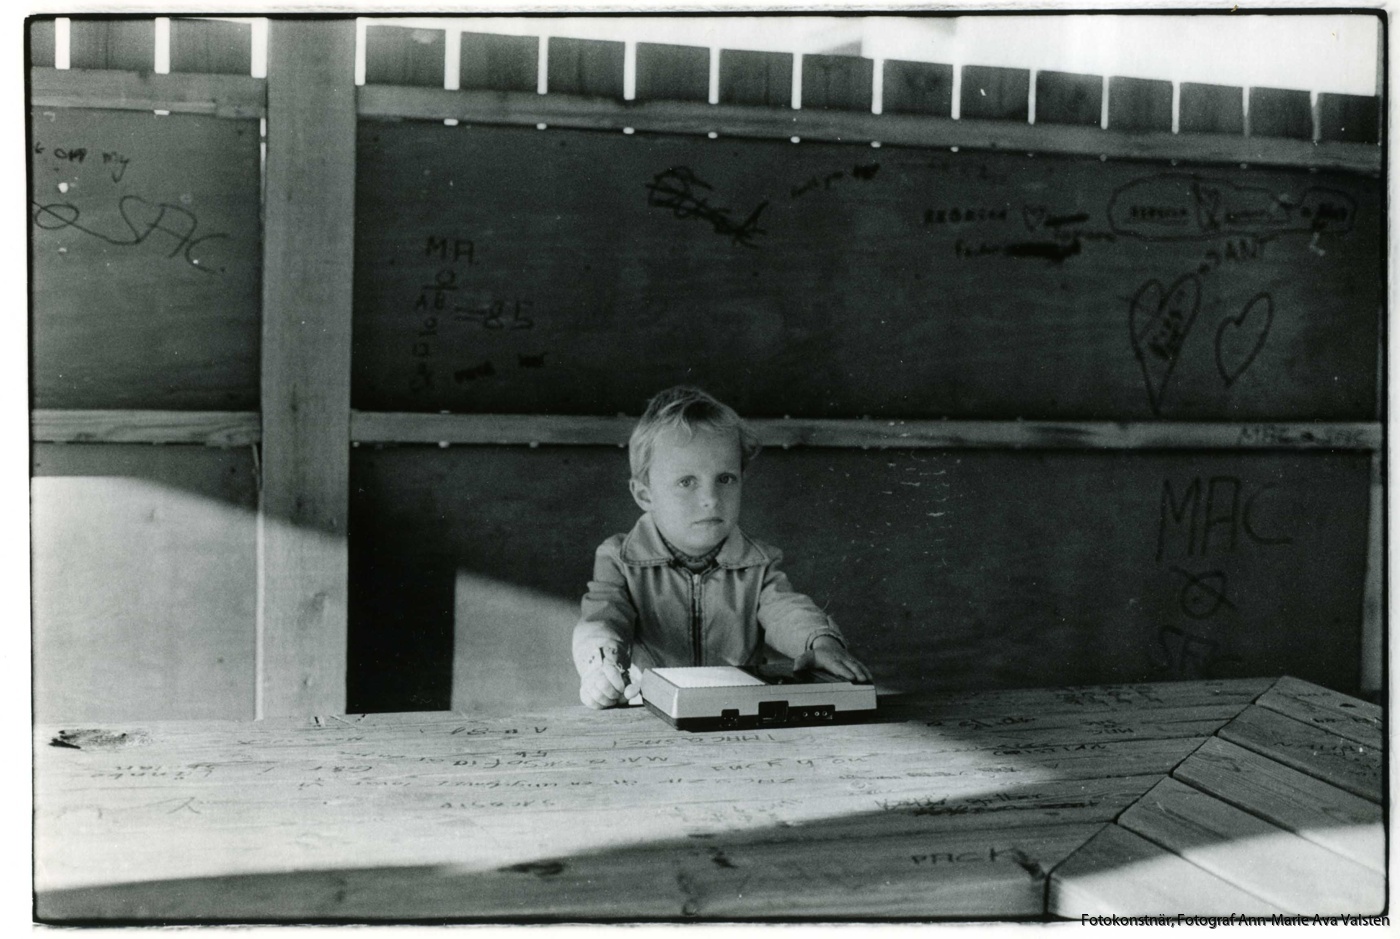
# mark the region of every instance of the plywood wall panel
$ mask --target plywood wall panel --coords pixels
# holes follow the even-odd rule
[[[42,721],[114,721],[170,719],[252,719],[255,697],[257,483],[252,450],[185,446],[36,444],[32,461],[33,641],[35,719]]]
[[[32,350],[34,405],[41,408],[133,408],[219,410],[253,409],[257,407],[261,216],[258,121],[195,116],[69,109],[36,109],[31,115]]]
[[[671,383],[696,380],[754,416],[1223,420],[1366,420],[1374,413],[1383,207],[1376,180],[1339,173],[1177,166],[971,151],[948,153],[905,148],[366,122],[361,124],[358,162],[353,406],[366,410],[589,414],[638,413],[648,396]]]
[[[1369,462],[1364,455],[1268,454],[1067,453],[795,449],[761,454],[744,483],[744,526],[784,550],[791,581],[829,611],[886,688],[967,689],[1292,674],[1347,692],[1357,688]],[[352,465],[353,642],[372,655],[356,656],[360,707],[447,707],[443,688],[450,674],[452,706],[569,704],[577,694],[568,641],[598,542],[633,525],[638,513],[626,489],[626,451],[607,447],[406,447],[356,450]]]

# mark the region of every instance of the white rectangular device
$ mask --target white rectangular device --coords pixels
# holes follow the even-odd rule
[[[714,666],[710,667],[663,667],[644,671],[640,682],[643,701],[649,710],[678,729],[705,730],[832,723],[870,714],[878,704],[873,684],[859,684],[818,671],[798,672],[771,666]]]

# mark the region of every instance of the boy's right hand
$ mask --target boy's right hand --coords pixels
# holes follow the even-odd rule
[[[639,686],[635,683],[629,683],[625,672],[620,668],[615,660],[606,659],[594,664],[582,675],[579,695],[582,703],[590,708],[601,709],[621,704],[626,704],[639,693]]]

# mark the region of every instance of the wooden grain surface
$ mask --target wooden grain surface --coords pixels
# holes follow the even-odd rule
[[[1389,619],[1387,584],[1389,569],[1387,546],[1388,521],[1388,475],[1385,459],[1373,452],[1371,460],[1371,491],[1368,518],[1368,564],[1363,596],[1362,633],[1363,658],[1361,665],[1360,687],[1370,695],[1378,695],[1385,686],[1386,657],[1383,652],[1385,645]]]
[[[352,251],[355,210],[354,92],[355,24],[344,19],[329,21],[272,20],[269,41],[266,275],[262,294],[260,396],[264,457],[260,536],[259,715],[307,714],[345,707],[347,572],[347,511]]]
[[[1011,154],[676,136],[362,121],[356,211],[376,224],[359,226],[356,241],[354,405],[361,410],[584,414],[634,413],[657,388],[696,379],[747,416],[1229,420],[1369,419],[1375,406],[1380,213],[1376,181],[1359,176],[1160,165]],[[1278,211],[1280,191],[1297,210]]]
[[[1381,423],[1342,423],[1328,422],[1234,424],[1219,422],[1096,422],[804,419],[751,419],[749,423],[765,447],[908,448],[1083,449],[1377,450],[1383,441]],[[636,418],[625,416],[483,414],[352,411],[351,440],[360,443],[538,444],[626,444]]]
[[[1379,749],[1383,742],[1384,729],[1382,717],[1377,706],[1350,702],[1354,700],[1333,692],[1323,692],[1330,697],[1347,702],[1341,707],[1351,707],[1354,711],[1343,710],[1334,705],[1329,708],[1327,701],[1319,701],[1315,698],[1291,694],[1280,688],[1274,688],[1257,702],[1261,706],[1373,749]]]
[[[1110,914],[1146,916],[1174,915],[1187,897],[1191,913],[1209,915],[1249,914],[1260,915],[1284,912],[1268,902],[1241,889],[1173,853],[1115,824],[1104,827],[1088,844],[1054,872],[1049,889],[1049,912],[1074,920],[1085,914],[1095,915]]]
[[[1359,653],[1369,463],[1366,455],[1250,454],[774,449],[760,455],[745,485],[744,529],[782,549],[791,583],[828,608],[858,654],[889,690],[1027,688],[1057,682],[1162,680],[1289,673],[1355,691]],[[352,707],[365,710],[572,703],[578,689],[566,643],[591,571],[593,549],[608,535],[629,530],[638,514],[625,488],[626,452],[616,447],[360,447],[352,456],[352,597]]]
[[[181,411],[86,409],[40,409],[31,412],[31,439],[37,442],[76,443],[196,443],[222,447],[252,445],[259,441],[261,434],[260,415],[254,411]]]
[[[1383,728],[1384,709],[1381,705],[1358,699],[1329,688],[1285,675],[1277,681],[1261,704],[1272,706],[1283,698],[1291,699],[1305,706],[1309,713],[1314,714],[1319,724],[1336,725],[1324,728],[1337,732],[1342,736],[1351,736],[1351,732],[1363,732],[1362,727]],[[1340,721],[1324,720],[1324,716],[1342,719]]]
[[[1179,781],[1164,779],[1117,819],[1117,824],[1146,838],[1215,875],[1293,914],[1378,914],[1386,906],[1385,876]]]
[[[1384,873],[1386,852],[1383,810],[1379,805],[1220,738],[1212,738],[1173,771],[1173,775],[1191,785],[1380,873]]]
[[[981,750],[944,749],[950,736],[909,724],[701,735],[679,734],[638,709],[599,715],[577,709],[497,720],[433,714],[386,726],[374,719],[230,726],[214,734],[192,726],[135,730],[131,746],[86,746],[82,736],[51,734],[83,748],[45,747],[44,762],[60,760],[88,771],[67,775],[47,799],[103,804],[105,823],[80,809],[62,814],[56,825],[136,827],[155,840],[171,820],[202,829],[199,857],[153,849],[140,859],[147,877],[283,870],[325,869],[354,857],[353,867],[394,866],[410,858],[483,871],[580,855],[625,861],[646,841],[720,849],[740,863],[746,852],[777,852],[809,868],[834,854],[812,849],[813,842],[894,839],[858,856],[888,877],[882,858],[896,859],[920,880],[958,863],[999,863],[1022,886],[1032,881],[1012,850],[1044,838],[1048,845],[1089,836],[1088,822],[1106,819],[1123,804],[1119,796],[1097,803],[1109,792],[1141,793],[1142,778],[1117,786],[1093,779],[1072,787],[1050,771]],[[98,838],[82,863],[92,872],[130,852],[130,845],[104,848]],[[239,858],[239,847],[260,838],[286,850]],[[619,916],[634,908],[615,895],[603,899]],[[48,876],[64,877],[62,859],[45,857]],[[639,911],[658,912],[644,890],[635,896]],[[139,806],[167,798],[175,800],[142,812]],[[183,805],[178,821],[160,812]],[[516,908],[528,911],[532,898],[521,897]],[[1058,857],[1041,858],[1047,871]],[[151,800],[151,783],[164,790]]]
[[[786,141],[796,134],[802,141],[878,142],[936,149],[958,147],[1041,154],[1065,154],[1101,158],[1212,164],[1334,169],[1378,175],[1381,168],[1380,150],[1372,144],[1241,136],[1239,131],[1213,133],[1127,132],[1072,125],[1030,125],[1024,118],[1003,120],[969,117],[960,120],[915,115],[790,108],[791,55],[787,55],[786,97],[778,95],[776,87],[755,93],[768,96],[750,103],[736,103],[725,97],[725,55],[721,56],[720,105],[689,101],[622,101],[567,95],[500,90],[452,91],[406,86],[363,86],[358,90],[359,112],[365,119],[453,121],[534,128],[542,122],[549,127],[618,131],[627,128],[652,132]]]
[[[211,892],[218,892],[217,915],[237,919],[328,919],[375,922],[420,919],[455,921],[723,921],[984,918],[991,909],[999,919],[1037,918],[1043,912],[1043,868],[1053,865],[1081,844],[1098,826],[1059,826],[1001,837],[850,839],[829,863],[814,865],[807,850],[781,845],[738,845],[704,842],[559,860],[528,862],[474,872],[455,865],[243,876],[55,892],[40,901],[41,915],[52,919],[92,918],[196,920],[209,918]],[[812,891],[813,877],[820,878],[824,889]],[[411,912],[405,912],[405,897],[413,897]]]
[[[60,70],[36,67],[30,70],[30,103],[37,108],[83,108],[142,111],[164,110],[182,114],[191,113],[233,118],[259,118],[265,114],[265,79],[241,75],[187,73],[161,74],[115,70]]]
[[[1220,731],[1220,737],[1376,803],[1382,802],[1383,777],[1378,748],[1364,745],[1282,715],[1268,708],[1258,707],[1247,710]]]
[[[30,115],[32,184],[29,215],[33,249],[32,328],[34,405],[47,408],[124,408],[232,410],[257,406],[261,231],[258,122],[202,116],[36,107]]]
[[[677,732],[639,707],[592,713],[578,706],[505,714],[426,712],[233,722],[154,722],[120,725],[47,725],[36,728],[36,873],[41,917],[189,921],[221,917],[246,920],[456,921],[1032,918],[1088,912],[1268,912],[1316,894],[1307,866],[1332,857],[1317,882],[1351,872],[1343,891],[1368,890],[1379,874],[1266,822],[1247,810],[1163,777],[1189,762],[1220,721],[1249,710],[1272,679],[1057,688],[885,697],[875,720],[852,725],[706,733]],[[1280,851],[1292,873],[1262,887],[1267,861]],[[1120,816],[1159,844],[1111,823]],[[1142,738],[1117,736],[1114,727],[1132,727]]]

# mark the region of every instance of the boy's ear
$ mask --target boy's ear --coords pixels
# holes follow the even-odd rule
[[[635,502],[645,513],[651,510],[651,499],[648,488],[645,484],[641,483],[635,479],[629,479],[629,487]]]

